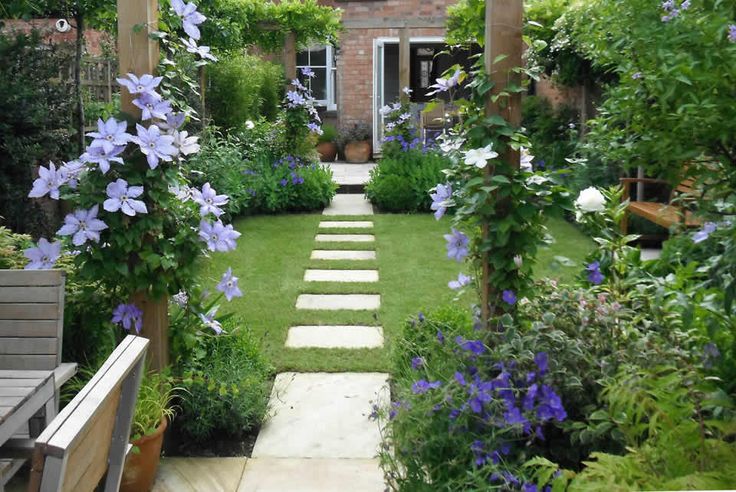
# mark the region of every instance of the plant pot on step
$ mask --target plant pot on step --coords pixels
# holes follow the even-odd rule
[[[322,142],[317,145],[317,152],[319,153],[321,162],[334,162],[337,156],[338,150],[337,144],[334,142]]]
[[[132,441],[132,445],[138,448],[139,452],[132,450],[129,454],[124,467],[120,488],[120,492],[149,492],[153,485],[159,463],[164,434],[167,427],[167,420],[165,417],[153,433]]]
[[[364,163],[369,161],[372,153],[372,147],[370,141],[354,141],[346,144],[344,149],[346,161],[350,163]]]

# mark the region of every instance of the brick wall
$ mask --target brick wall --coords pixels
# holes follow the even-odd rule
[[[322,5],[343,9],[343,20],[404,17],[402,18],[421,17],[444,17],[448,6],[456,4],[457,0],[377,0],[367,1],[363,0],[351,1],[322,0],[318,2]]]

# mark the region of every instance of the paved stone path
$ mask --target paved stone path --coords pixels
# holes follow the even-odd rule
[[[333,180],[339,185],[363,185],[370,179],[370,172],[376,165],[375,163],[357,164],[351,164],[339,162],[325,164],[333,171]]]

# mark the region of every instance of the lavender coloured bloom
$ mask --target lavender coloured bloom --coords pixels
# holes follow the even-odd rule
[[[443,236],[447,242],[447,258],[456,260],[458,262],[462,262],[464,258],[468,255],[468,250],[469,238],[462,232],[452,228],[451,233]]]
[[[197,11],[196,5],[192,2],[186,3],[182,0],[171,0],[171,5],[174,11],[182,20],[182,26],[187,35],[188,35],[195,40],[199,40],[201,36],[199,29],[197,26],[205,21],[206,17]]]
[[[25,267],[26,270],[37,270],[52,269],[55,263],[61,255],[61,249],[62,245],[61,241],[56,241],[51,243],[45,238],[40,238],[36,247],[30,248],[24,250],[24,256],[30,261]]]
[[[445,340],[445,339],[444,335],[440,329],[438,329],[436,335],[437,340],[440,344],[444,344]]]
[[[465,378],[462,373],[456,371],[454,375],[454,379],[462,386],[466,386],[467,382],[466,382]]]
[[[190,155],[199,152],[200,146],[197,142],[199,137],[195,136],[188,136],[188,131],[173,131],[172,136],[174,138],[173,145],[177,152],[172,155],[176,156],[185,155]]]
[[[98,131],[87,133],[86,136],[94,138],[89,147],[102,147],[107,154],[112,153],[114,148],[122,146],[125,147],[133,136],[126,132],[127,124],[125,121],[118,121],[112,117],[105,121],[100,118],[97,123]]]
[[[440,381],[429,382],[421,378],[412,385],[411,389],[414,394],[423,394],[427,392],[432,389],[438,389],[441,385]]]
[[[697,231],[693,236],[693,242],[697,244],[704,241],[708,238],[711,233],[715,232],[717,228],[717,224],[710,222],[706,222],[701,230]]]
[[[77,188],[79,176],[86,170],[86,164],[78,160],[73,160],[62,164],[58,170],[59,175],[62,181],[66,183],[72,190]]]
[[[117,179],[116,181],[108,184],[106,190],[108,199],[104,201],[103,208],[109,212],[116,212],[120,210],[125,214],[129,216],[135,216],[137,213],[142,214],[148,213],[146,205],[143,201],[133,199],[142,195],[144,188],[141,186],[128,186],[128,182],[122,179]]]
[[[516,294],[511,290],[504,290],[502,293],[502,300],[506,303],[510,305],[514,305],[516,303],[517,299]]]
[[[278,182],[283,187],[287,186],[288,182],[288,179],[284,178]]]
[[[516,406],[512,406],[503,414],[504,420],[508,425],[521,425],[525,426],[529,424],[529,422],[522,414],[520,409]]]
[[[631,77],[633,80],[637,80],[642,78],[643,76],[641,72],[635,72],[635,73],[631,75]]]
[[[212,223],[203,220],[200,222],[199,233],[199,237],[206,243],[209,250],[214,251],[226,252],[235,249],[236,245],[235,241],[241,234],[233,229],[232,225],[228,224],[226,227],[219,218],[216,222]]]
[[[76,246],[81,246],[89,240],[95,242],[99,242],[100,236],[100,232],[108,227],[103,221],[97,218],[99,206],[95,205],[88,210],[81,209],[76,211],[72,214],[68,214],[65,218],[65,223],[56,234],[63,236],[72,235],[72,243]]]
[[[435,210],[434,216],[437,221],[444,215],[446,211],[453,193],[451,185],[447,184],[438,184],[435,188],[435,192],[430,194],[430,198],[432,199],[431,210]]]
[[[228,203],[229,199],[227,195],[217,195],[209,182],[204,184],[201,191],[194,188],[191,190],[192,196],[192,200],[200,206],[200,216],[204,217],[210,213],[217,217],[221,216],[224,212],[220,207]]]
[[[522,488],[522,492],[538,492],[538,488],[536,484],[528,482],[523,484]]]
[[[145,92],[131,102],[142,111],[141,119],[144,121],[154,118],[162,120],[165,120],[167,115],[172,111],[171,102],[164,100],[158,95],[155,96]]]
[[[172,296],[171,300],[181,308],[185,308],[188,303],[189,298],[188,297],[187,293],[184,291],[179,291],[178,293]]]
[[[309,78],[314,78],[316,75],[310,67],[302,67],[301,70],[302,75]]]
[[[55,164],[53,162],[49,162],[49,168],[44,168],[43,166],[39,166],[39,177],[34,182],[28,197],[33,198],[39,198],[49,194],[49,197],[55,200],[58,200],[60,195],[59,187],[64,184],[64,177],[56,168]]]
[[[207,59],[214,61],[217,61],[217,57],[211,54],[211,48],[208,46],[198,46],[196,42],[197,41],[192,38],[187,39],[182,39],[182,42],[185,47],[187,52],[198,55],[202,60]]]
[[[119,155],[125,150],[125,146],[119,146],[115,147],[109,152],[106,151],[104,147],[94,147],[90,146],[80,157],[80,160],[85,163],[92,163],[97,164],[102,174],[106,174],[109,170],[112,162],[123,164],[123,159]]]
[[[205,326],[213,330],[216,335],[220,335],[224,331],[220,322],[215,319],[217,311],[217,307],[215,307],[205,314],[201,313],[198,313],[198,316]]]
[[[604,281],[605,277],[600,270],[600,262],[596,261],[587,265],[586,269],[588,273],[588,281],[595,285],[599,285]]]
[[[486,352],[486,348],[482,341],[478,340],[465,340],[462,336],[458,336],[455,341],[459,345],[462,350],[468,351],[476,355],[480,355]]]
[[[736,43],[736,24],[730,24],[729,27],[728,40],[733,43]]]
[[[125,78],[117,78],[118,83],[127,88],[128,92],[132,95],[141,94],[148,94],[154,96],[158,96],[158,94],[155,90],[163,79],[163,77],[155,77],[150,74],[143,74],[140,78],[129,72]]]
[[[411,365],[412,369],[417,370],[422,367],[423,367],[424,363],[424,359],[421,357],[414,357],[411,361]]]
[[[320,125],[314,122],[311,122],[307,124],[307,128],[311,131],[309,132],[315,133],[318,135],[322,135],[323,131]]]
[[[542,385],[541,390],[540,404],[537,409],[537,416],[543,421],[545,421],[553,419],[559,422],[565,421],[567,414],[562,404],[561,398],[556,394],[552,388],[546,385]]]
[[[140,334],[142,328],[143,312],[138,307],[133,304],[127,304],[121,303],[113,311],[112,322],[121,325],[126,331],[130,331],[134,326],[136,333]]]
[[[166,121],[161,121],[156,123],[161,129],[168,132],[172,132],[179,129],[184,123],[187,115],[183,112],[171,112],[166,115]]]
[[[539,375],[542,376],[548,371],[548,354],[545,352],[537,352],[534,357],[534,361],[539,370]]]
[[[288,91],[286,95],[287,101],[287,107],[294,108],[302,106],[306,104],[307,100],[299,93],[295,91]]]
[[[448,286],[450,289],[457,290],[471,283],[472,277],[466,275],[461,272],[458,276],[457,280],[453,280],[448,283]]]
[[[234,277],[231,268],[229,268],[223,275],[220,281],[216,287],[218,291],[223,292],[227,300],[230,301],[235,297],[242,297],[243,295],[241,291],[238,286],[238,277]]]
[[[719,358],[721,354],[716,344],[712,342],[704,344],[703,351],[703,364],[706,369],[712,368],[715,360]]]
[[[538,386],[535,382],[535,384],[530,385],[523,399],[522,406],[525,411],[531,411],[534,407],[536,399],[538,392]]]
[[[140,150],[146,157],[150,168],[155,169],[161,160],[166,161],[171,161],[177,150],[173,145],[174,140],[173,136],[161,134],[161,129],[157,126],[153,125],[147,128],[137,123],[137,135],[132,141],[140,146]]]

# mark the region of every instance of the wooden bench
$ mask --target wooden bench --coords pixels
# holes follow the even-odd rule
[[[627,208],[627,213],[622,220],[621,227],[624,234],[628,233],[628,214],[636,215],[668,229],[676,225],[687,227],[699,227],[703,223],[690,211],[677,204],[678,200],[686,200],[690,197],[694,197],[697,191],[694,187],[694,180],[686,179],[673,188],[670,194],[669,203],[645,201],[643,196],[637,196],[637,201],[630,201]],[[622,201],[631,200],[631,183],[664,185],[668,185],[668,181],[648,178],[621,178],[620,181],[623,186]]]
[[[145,355],[149,342],[146,338],[128,335],[114,351],[92,378],[41,434],[36,440],[19,440],[11,446],[19,453],[32,450],[31,471],[28,492],[92,492],[105,476],[104,492],[113,492],[119,489],[125,458],[130,448],[129,439],[136,401],[144,369]]]

